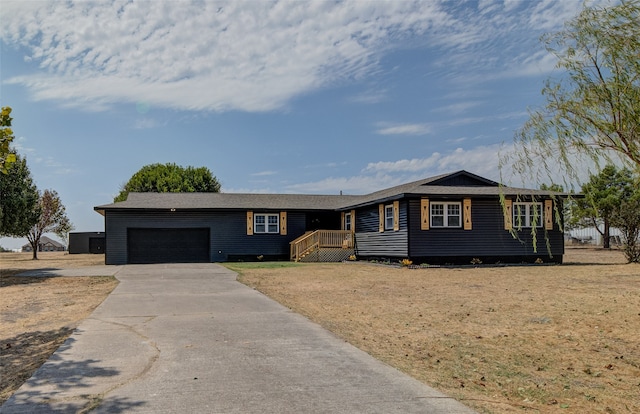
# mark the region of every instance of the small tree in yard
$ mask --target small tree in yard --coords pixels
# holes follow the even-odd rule
[[[56,191],[52,190],[45,190],[40,196],[38,202],[38,208],[40,212],[39,220],[31,229],[27,235],[27,238],[33,250],[33,259],[37,260],[38,245],[43,234],[48,233],[54,233],[60,237],[73,229],[73,225],[66,215],[66,211]]]
[[[630,195],[629,189],[633,182],[632,173],[627,169],[618,170],[614,165],[607,165],[599,174],[591,176],[588,182],[581,187],[584,198],[574,200],[572,215],[572,223],[580,227],[594,226],[603,238],[603,248],[610,248],[610,230],[614,216],[619,213],[619,207]]]
[[[609,248],[610,228],[616,226],[622,233],[624,244],[624,252],[628,262],[640,262],[640,177],[633,175],[631,171],[625,168],[619,169],[612,165],[607,165],[599,174],[591,176],[589,182],[582,186],[583,198],[574,199],[572,214],[572,221],[580,227],[593,225],[603,237],[603,248]],[[602,225],[603,229],[601,231],[598,225]]]
[[[616,207],[611,221],[612,225],[621,230],[624,241],[624,253],[629,263],[640,263],[640,177],[636,177],[634,181],[629,182],[623,191],[623,195],[620,202]]]

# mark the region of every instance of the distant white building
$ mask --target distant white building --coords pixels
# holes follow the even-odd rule
[[[576,229],[572,229],[565,234],[566,241],[572,244],[581,244],[601,246],[603,245],[603,237],[596,227],[585,227],[587,228]],[[620,230],[612,227],[610,230],[610,242],[612,246],[623,244],[622,234]],[[603,225],[598,226],[600,231],[603,231]]]
[[[46,236],[41,236],[38,247],[38,252],[43,252],[66,251],[66,247],[61,243],[51,239]],[[22,252],[32,252],[32,245],[28,243],[22,246]]]

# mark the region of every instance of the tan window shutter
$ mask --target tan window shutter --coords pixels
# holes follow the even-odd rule
[[[384,232],[384,226],[385,216],[384,218],[385,211],[384,204],[379,204],[379,232]]]
[[[464,230],[472,230],[471,205],[471,199],[466,197],[463,201],[463,226]]]
[[[247,235],[253,235],[253,227],[254,223],[253,220],[253,212],[251,211],[247,211]]]
[[[429,230],[430,226],[429,209],[429,199],[427,198],[422,198],[421,201],[421,230]]]
[[[283,235],[287,235],[287,212],[285,211],[281,212],[280,213],[280,234]]]
[[[345,212],[342,212],[341,215],[341,230],[345,230],[346,228],[346,221],[345,216],[346,216]]]
[[[512,208],[512,200],[510,199],[505,199],[504,202],[504,224],[505,230],[512,230],[513,227],[512,222],[513,215]]]
[[[351,231],[354,232],[355,232],[355,225],[356,221],[355,217],[355,210],[351,210]]]
[[[399,201],[394,201],[393,204],[393,219],[394,231],[398,231],[400,227],[399,222]]]
[[[553,230],[553,200],[545,200],[544,205],[544,214],[545,230]]]

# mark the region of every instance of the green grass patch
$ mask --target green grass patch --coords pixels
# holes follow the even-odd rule
[[[238,272],[249,269],[271,269],[286,268],[304,266],[304,264],[293,262],[235,262],[233,263],[223,263],[224,266],[231,270]]]

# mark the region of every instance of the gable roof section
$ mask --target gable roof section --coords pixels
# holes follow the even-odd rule
[[[559,196],[560,194],[544,190],[535,190],[503,186],[499,183],[462,170],[449,174],[445,174],[400,185],[372,193],[361,197],[356,204],[349,206],[342,206],[341,210],[397,200],[407,197],[423,197],[456,198],[465,196],[478,197],[490,197],[526,195],[535,196],[549,196],[554,195]]]
[[[500,185],[499,183],[474,174],[464,170],[461,170],[453,173],[446,174],[431,178],[430,185],[457,186],[485,186],[496,187]]]
[[[316,195],[294,194],[252,194],[230,193],[130,193],[126,201],[94,207],[97,212],[104,215],[104,210],[168,210],[172,209],[193,210],[308,210],[344,210],[411,197],[422,197],[457,198],[466,196],[477,197],[490,197],[526,195],[533,196],[562,196],[562,194],[544,190],[535,190],[503,186],[498,183],[463,170],[423,179],[385,189],[365,195]]]
[[[43,235],[44,236],[41,236],[39,241],[39,245],[49,245],[53,246],[57,248],[62,248],[66,247],[62,244],[48,237]],[[21,247],[31,247],[31,243],[27,243]]]
[[[40,244],[47,244],[51,245],[55,247],[64,247],[64,245],[46,236],[41,236],[40,240]]]

